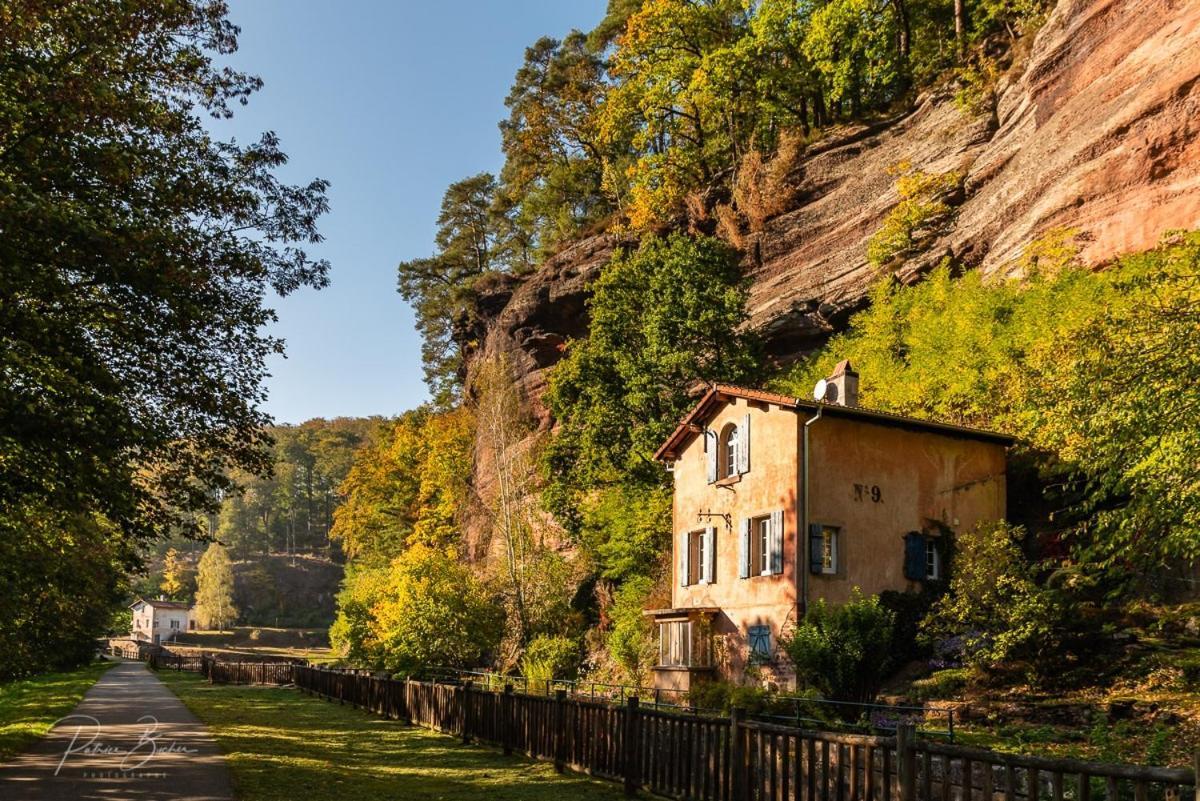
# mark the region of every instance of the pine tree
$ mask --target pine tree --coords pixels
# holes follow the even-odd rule
[[[203,628],[216,628],[223,631],[227,623],[232,623],[238,614],[233,598],[234,581],[231,562],[225,548],[217,542],[210,545],[200,560],[197,580],[198,588],[196,595],[196,613]]]

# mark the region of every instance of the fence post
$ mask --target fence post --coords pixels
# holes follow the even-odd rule
[[[626,796],[634,796],[642,783],[639,774],[637,739],[640,732],[640,721],[639,700],[636,695],[632,695],[627,698],[624,736],[623,744],[624,790]]]
[[[1200,801],[1200,748],[1196,748],[1193,753],[1193,770],[1194,792],[1195,800]]]
[[[470,731],[471,717],[470,713],[471,707],[471,703],[472,681],[468,680],[463,683],[462,692],[462,743],[465,745],[469,744],[471,739]]]
[[[740,707],[732,707],[730,715],[730,729],[729,733],[730,741],[730,801],[742,801],[746,798],[745,761],[745,749],[744,734],[742,724],[745,718],[745,709]]]
[[[900,797],[900,801],[916,801],[916,755],[914,742],[915,730],[913,724],[905,722],[898,725],[896,737],[897,763]]]
[[[565,767],[567,738],[565,727],[565,711],[567,690],[558,688],[555,692],[554,725],[554,765],[556,772],[562,773]]]
[[[503,752],[506,756],[510,756],[513,750],[512,743],[513,717],[512,713],[513,707],[513,687],[512,683],[506,683],[501,698],[501,717]]]

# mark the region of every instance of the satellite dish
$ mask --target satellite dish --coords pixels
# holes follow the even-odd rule
[[[816,384],[813,391],[813,396],[816,401],[822,402],[826,399],[828,391],[828,382],[824,379],[820,379]]]

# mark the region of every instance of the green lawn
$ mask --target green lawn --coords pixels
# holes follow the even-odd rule
[[[67,672],[46,674],[0,684],[0,761],[22,751],[45,734],[58,719],[70,713],[79,702],[85,693],[114,662],[97,662]]]
[[[348,706],[330,703],[288,689],[210,685],[194,674],[164,671],[158,675],[211,730],[227,757],[241,801],[300,801],[307,798],[336,798],[351,801],[434,799],[445,801],[486,798],[496,801],[536,801],[540,799],[616,799],[622,796],[621,785],[569,774],[557,775],[551,765],[508,756],[488,747],[461,745],[458,739],[394,721],[387,721]]]

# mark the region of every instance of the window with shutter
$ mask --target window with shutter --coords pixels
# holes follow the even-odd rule
[[[810,548],[810,572],[817,575],[835,575],[838,571],[839,528],[813,523],[809,525]]]
[[[904,575],[907,580],[920,581],[925,579],[926,559],[926,536],[918,532],[914,531],[905,535],[905,546]]]
[[[770,661],[772,654],[770,625],[756,625],[748,627],[749,660],[753,664],[761,664]]]

